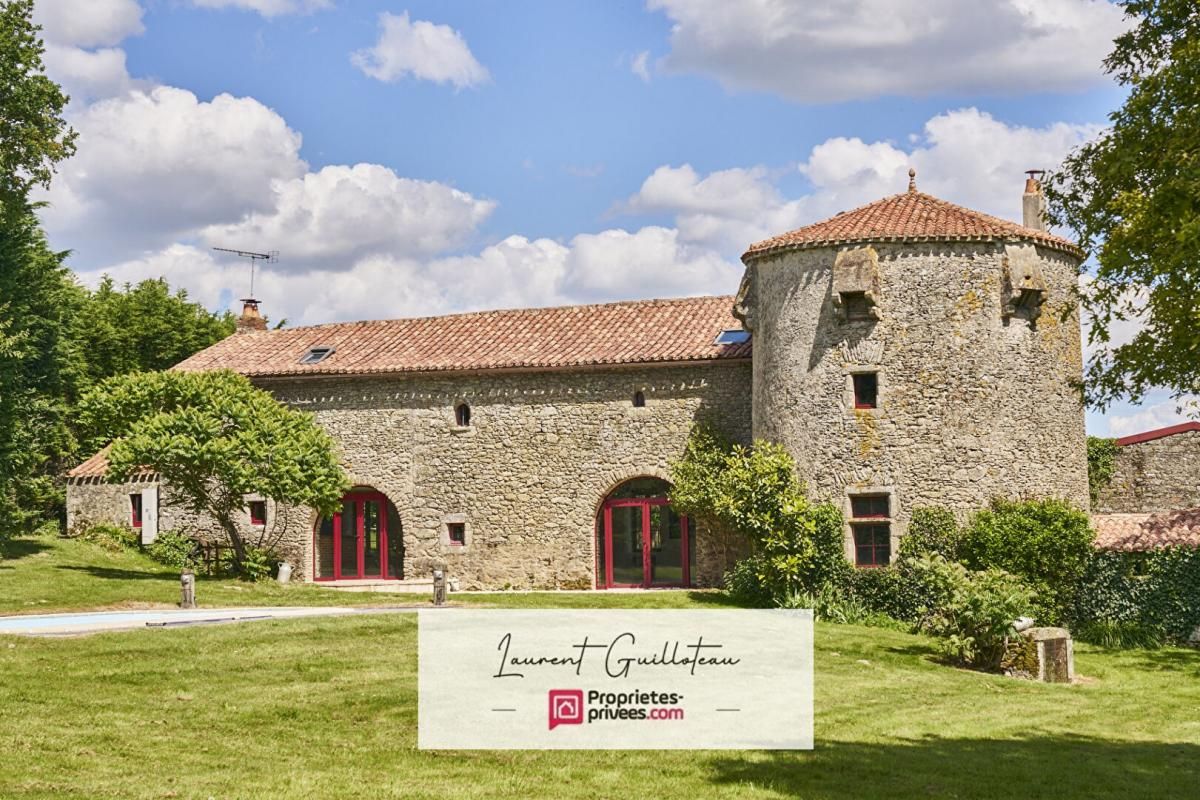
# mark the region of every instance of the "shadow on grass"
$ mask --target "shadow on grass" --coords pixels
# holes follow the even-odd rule
[[[710,591],[689,591],[687,595],[689,599],[699,604],[725,607],[740,608],[745,607],[735,601],[725,591]]]
[[[1168,649],[1159,650],[1142,650],[1108,651],[1109,652],[1122,652],[1136,659],[1136,667],[1143,670],[1184,672],[1190,673],[1195,677],[1200,678],[1200,650]]]
[[[179,574],[169,571],[144,571],[105,567],[70,565],[58,565],[56,569],[87,573],[94,577],[112,580],[160,580],[177,578]]]
[[[789,797],[835,800],[867,798],[946,797],[979,798],[1108,798],[1193,796],[1200,781],[1200,745],[1116,741],[1074,736],[1038,736],[1017,740],[927,738],[880,743],[818,741],[812,753],[767,752],[717,757],[709,761],[712,783],[768,788]]]
[[[15,538],[7,540],[0,539],[0,558],[7,560],[15,560],[36,554],[49,549],[48,545],[39,539],[29,538]]]

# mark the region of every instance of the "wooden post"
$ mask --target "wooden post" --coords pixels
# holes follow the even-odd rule
[[[195,577],[194,572],[190,569],[184,569],[181,574],[181,600],[180,607],[186,609],[192,609],[196,608],[195,590]]]
[[[435,606],[440,606],[446,604],[446,584],[444,571],[440,569],[433,570],[433,598]]]

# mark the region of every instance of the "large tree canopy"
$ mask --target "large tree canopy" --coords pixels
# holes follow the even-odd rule
[[[34,185],[48,186],[55,164],[74,153],[76,133],[67,125],[62,113],[68,99],[57,84],[45,76],[42,60],[43,46],[38,34],[41,29],[32,22],[33,0],[0,0],[0,203],[23,202]]]
[[[157,473],[177,500],[193,511],[210,515],[225,531],[234,550],[235,568],[244,565],[247,545],[236,522],[245,509],[248,495],[260,495],[280,503],[310,507],[325,515],[335,513],[349,484],[335,454],[334,441],[308,414],[289,409],[239,375],[226,371],[199,373],[167,372],[130,374],[107,379],[80,400],[81,422],[90,433],[92,446],[99,447],[111,441],[109,478],[122,482],[145,468]]]
[[[1052,221],[1070,227],[1096,258],[1096,274],[1081,287],[1083,309],[1093,318],[1089,342],[1095,347],[1086,369],[1085,396],[1089,405],[1101,409],[1123,397],[1138,403],[1149,389],[1166,386],[1177,398],[1200,391],[1200,5],[1195,0],[1124,0],[1125,11],[1138,20],[1136,27],[1116,40],[1116,48],[1106,61],[1106,69],[1130,92],[1123,106],[1110,115],[1111,127],[1096,140],[1077,149],[1050,180],[1047,191]],[[1131,341],[1114,343],[1114,334],[1121,323],[1139,326]]]

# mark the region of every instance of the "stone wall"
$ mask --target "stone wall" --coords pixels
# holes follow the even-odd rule
[[[740,301],[754,335],[753,435],[781,442],[792,453],[813,495],[840,503],[849,515],[848,493],[890,493],[894,553],[914,506],[940,505],[963,511],[981,507],[992,497],[1063,497],[1086,509],[1088,500],[1084,419],[1078,395],[1069,383],[1081,376],[1080,320],[1072,313],[1062,320],[1076,277],[1075,259],[1053,250],[984,242],[879,244],[871,256],[877,260],[876,319],[843,319],[831,298],[836,247],[794,251],[750,262]],[[1006,257],[1037,258],[1049,289],[1039,316],[1025,309],[1006,319]],[[878,372],[878,409],[854,409],[851,377],[862,370]]]
[[[338,441],[343,461],[355,485],[380,490],[395,506],[402,524],[405,578],[427,578],[434,567],[443,565],[465,588],[589,588],[595,585],[595,514],[608,493],[625,480],[641,476],[667,477],[668,463],[681,455],[690,430],[697,420],[714,424],[738,441],[750,440],[750,364],[744,361],[678,366],[560,371],[256,380],[286,404],[311,413]],[[268,526],[303,578],[312,574],[314,513],[306,509],[268,509]],[[693,584],[716,586],[728,565],[726,548],[698,531]],[[104,507],[125,490],[100,484],[68,487],[74,507]],[[159,527],[213,528],[189,516],[165,498]],[[449,545],[446,534],[447,521],[467,524],[467,546]],[[471,406],[470,426],[456,425],[454,407],[464,401]],[[633,406],[634,392],[644,392],[645,407]]]
[[[1108,486],[1099,493],[1094,510],[1103,513],[1136,513],[1169,511],[1200,506],[1200,431],[1193,430],[1117,448],[1114,458],[1114,474]]]

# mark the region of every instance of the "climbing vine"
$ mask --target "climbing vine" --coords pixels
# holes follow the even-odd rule
[[[1117,448],[1116,439],[1089,436],[1087,442],[1088,471],[1089,489],[1091,500],[1095,503],[1100,492],[1111,482],[1115,469],[1115,455]]]

